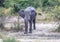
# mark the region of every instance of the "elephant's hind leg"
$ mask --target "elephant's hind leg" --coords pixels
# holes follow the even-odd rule
[[[33,29],[35,30],[36,29],[35,25],[36,19],[34,19],[33,22]]]

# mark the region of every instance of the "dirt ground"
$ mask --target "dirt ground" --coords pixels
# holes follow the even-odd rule
[[[33,30],[32,34],[28,33],[29,34],[24,34],[24,31],[12,32],[14,31],[0,31],[2,32],[8,36],[10,36],[18,38],[23,38],[30,39],[31,38],[32,39],[44,37],[42,38],[48,38],[46,39],[51,38],[56,38],[59,37],[60,33],[54,32],[53,32],[56,28],[57,30],[58,25],[57,22],[52,22],[50,23],[36,23],[36,30]],[[56,36],[57,37],[55,37],[55,36]]]
[[[36,23],[36,30],[33,30],[32,34],[28,33],[29,34],[24,34],[24,31],[20,31],[16,32],[12,31],[3,31],[5,30],[1,31],[0,32],[2,33],[8,37],[15,37],[16,39],[20,39],[21,42],[49,42],[50,39],[50,42],[56,42],[60,41],[60,40],[57,39],[60,39],[60,33],[56,32],[53,32],[56,28],[57,30],[58,24],[59,26],[58,22],[51,21],[53,22],[45,22],[47,23],[43,22]],[[12,20],[12,22],[17,21],[17,18],[13,17],[15,18],[11,18],[8,20],[6,20],[11,22]],[[24,20],[22,18],[19,20],[21,24],[22,22],[23,24]],[[10,26],[9,24],[8,27]],[[1,40],[1,42],[2,42],[2,41]]]

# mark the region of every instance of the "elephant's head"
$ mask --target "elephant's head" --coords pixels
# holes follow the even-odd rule
[[[25,16],[25,14],[24,9],[20,9],[18,13],[19,13],[19,14],[23,19]]]
[[[27,33],[28,23],[28,17],[26,11],[24,9],[20,9],[22,10],[18,10],[20,11],[18,12],[21,17],[24,18],[24,19],[25,23],[24,21],[25,25],[25,35]]]

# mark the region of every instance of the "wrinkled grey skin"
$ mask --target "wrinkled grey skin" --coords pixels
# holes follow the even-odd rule
[[[30,25],[29,32],[30,33],[32,33],[32,22],[33,24],[33,29],[35,30],[36,29],[35,25],[36,17],[36,12],[35,8],[30,6],[30,7],[25,8],[27,9],[22,9],[19,11],[19,15],[23,18],[24,18],[25,24],[25,32],[23,33],[27,34],[28,32],[28,21]]]

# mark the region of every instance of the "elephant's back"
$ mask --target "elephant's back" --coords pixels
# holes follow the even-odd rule
[[[35,8],[31,6],[29,7],[28,7],[24,10],[26,11],[30,11],[34,10],[35,12]]]
[[[28,17],[29,20],[31,16],[32,19],[34,19],[36,15],[36,11],[34,7],[30,6],[31,7],[27,7],[25,10],[25,13]]]
[[[28,15],[33,15],[36,11],[34,7],[30,6],[25,9],[25,13]]]

